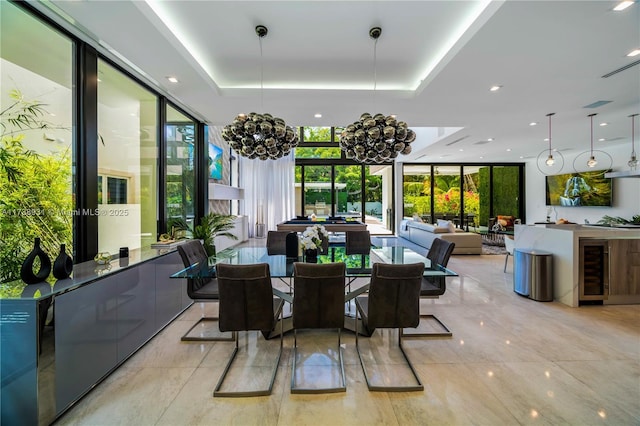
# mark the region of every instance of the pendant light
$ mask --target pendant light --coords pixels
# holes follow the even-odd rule
[[[589,115],[590,119],[590,157],[588,161],[587,162],[587,166],[591,168],[595,167],[598,163],[593,154],[594,150],[593,149],[593,117],[598,114],[594,113]]]
[[[638,165],[638,161],[636,156],[635,147],[635,117],[639,115],[637,114],[633,114],[629,116],[631,118],[632,122],[632,130],[631,147],[632,149],[630,159],[628,162],[628,165],[632,171],[635,171]]]
[[[368,164],[392,161],[400,154],[409,154],[411,150],[410,143],[416,139],[416,133],[408,128],[408,124],[403,121],[397,121],[394,115],[375,114],[363,113],[358,121],[348,125],[341,134],[339,142],[341,148],[345,153],[346,158],[353,159],[358,162]],[[381,27],[374,27],[369,30],[369,35],[374,41],[374,85],[373,89],[374,105],[377,82],[377,41],[381,34]]]
[[[546,162],[545,162],[547,166],[553,166],[555,162],[555,161],[552,154],[552,148],[551,127],[551,117],[556,113],[549,113],[548,115],[547,113],[548,121],[548,131],[549,153]]]
[[[298,133],[291,127],[286,125],[285,121],[268,113],[260,114],[252,112],[248,114],[238,114],[231,124],[225,126],[222,132],[223,139],[229,142],[230,147],[240,155],[252,159],[257,158],[261,160],[277,159],[289,154],[291,150],[297,146],[299,141]],[[254,29],[260,41],[260,77],[261,105],[263,101],[263,75],[262,52],[262,38],[268,34],[268,28],[262,25],[257,25]]]
[[[540,152],[537,157],[536,165],[541,174],[548,176],[558,174],[564,167],[565,162],[564,157],[560,151],[556,149],[555,152],[552,146],[552,124],[551,126],[552,117],[556,113],[549,113],[546,115],[548,118],[548,138],[544,140],[548,142],[548,147]]]

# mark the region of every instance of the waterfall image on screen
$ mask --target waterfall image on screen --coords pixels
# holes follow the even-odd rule
[[[592,206],[612,206],[612,186],[611,179],[604,176],[605,171],[595,171],[591,172],[580,172],[566,174],[546,176],[546,204],[569,207]]]
[[[209,142],[208,156],[209,178],[218,180],[222,179],[222,168],[223,164],[222,162],[223,150],[219,147],[210,143]]]

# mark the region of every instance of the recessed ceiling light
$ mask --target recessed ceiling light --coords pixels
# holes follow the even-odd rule
[[[490,141],[494,141],[494,138],[488,138],[487,141],[492,142]]]
[[[640,49],[634,49],[625,56],[629,57],[633,57],[636,56],[640,54]]]
[[[606,141],[606,138],[599,138],[598,141],[601,142]]]
[[[506,149],[507,152],[511,152],[511,149],[509,148]]]
[[[491,86],[489,90],[493,92],[500,90],[503,86],[501,85],[493,85],[495,86]]]
[[[322,114],[318,113],[317,113],[313,116],[316,118],[321,118],[322,116]]]
[[[530,122],[529,125],[531,126],[535,126],[539,123],[535,122]]]
[[[544,138],[543,141],[548,142],[549,140],[549,138]]]
[[[616,5],[613,9],[615,11],[620,11],[624,10],[629,7],[634,3],[634,1],[626,0],[627,1],[622,1]]]
[[[166,77],[168,81],[172,82],[173,83],[178,83],[178,79],[177,78],[172,76],[167,76],[169,77]]]
[[[485,157],[481,156],[478,158],[482,159]]]
[[[523,156],[518,157],[521,159],[522,159],[525,157]]]
[[[460,148],[459,151],[462,152],[465,150],[462,148]]]
[[[607,122],[604,122],[600,123],[600,126],[606,126],[609,124]]]

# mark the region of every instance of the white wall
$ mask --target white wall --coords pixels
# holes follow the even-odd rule
[[[586,219],[591,223],[596,223],[604,216],[620,216],[630,220],[635,215],[640,215],[640,178],[613,178],[613,207],[568,207],[552,206],[551,221],[554,222],[561,217],[575,223],[584,223]],[[546,220],[547,210],[545,195],[545,176],[538,169],[534,159],[526,164],[526,213],[527,223],[541,222]],[[629,170],[627,163],[631,152],[630,143],[604,149],[613,159],[612,170],[617,171]],[[579,164],[584,157],[585,164],[588,157],[577,152],[573,154],[564,154],[564,168],[558,173],[570,173],[574,171],[573,167],[574,159],[579,156],[575,166],[580,171],[586,171],[586,165]],[[597,169],[608,166],[609,159],[602,153],[594,152],[599,162]]]

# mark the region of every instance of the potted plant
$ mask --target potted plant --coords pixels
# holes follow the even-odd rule
[[[205,250],[209,256],[213,256],[216,254],[215,243],[215,237],[222,236],[227,237],[233,240],[238,240],[237,236],[229,232],[234,226],[234,215],[225,215],[214,213],[210,213],[201,218],[200,223],[194,227],[192,234],[193,238],[202,240]]]

